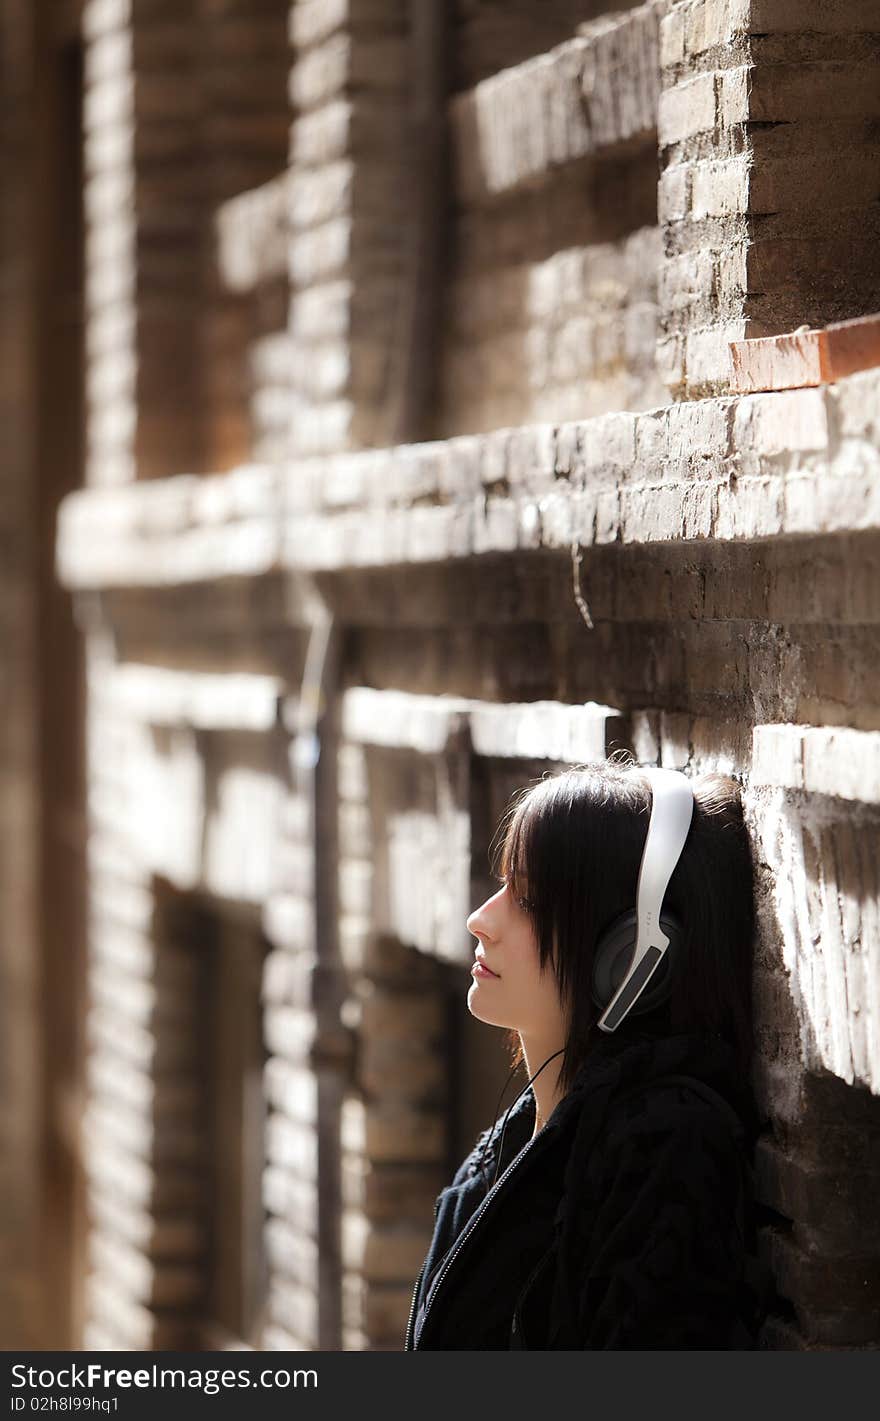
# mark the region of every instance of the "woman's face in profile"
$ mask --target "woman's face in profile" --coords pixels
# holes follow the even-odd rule
[[[487,978],[477,970],[468,993],[468,1009],[474,1017],[489,1024],[518,1030],[526,1037],[556,1039],[562,1031],[563,1012],[555,975],[549,966],[541,973],[537,939],[530,916],[510,887],[506,883],[467,918],[466,927],[478,940],[475,951],[477,961],[483,963],[496,975]]]

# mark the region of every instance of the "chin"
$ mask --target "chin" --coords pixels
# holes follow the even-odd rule
[[[478,984],[474,984],[469,990],[467,998],[467,1006],[470,1013],[474,1018],[486,1024],[504,1027],[509,1023],[498,1021],[491,1013],[480,1008],[486,1005],[480,1002],[480,993]]]

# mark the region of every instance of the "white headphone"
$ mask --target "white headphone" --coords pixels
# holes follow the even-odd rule
[[[593,975],[593,996],[597,1004],[605,1008],[597,1024],[606,1033],[614,1032],[629,1013],[650,1010],[669,994],[669,985],[682,934],[681,922],[671,913],[661,913],[664,895],[685,843],[693,815],[693,791],[688,778],[679,771],[655,768],[639,769],[652,785],[652,804],[647,836],[639,870],[636,908],[618,917],[602,931],[596,946]],[[668,954],[663,988],[646,992],[649,984]]]

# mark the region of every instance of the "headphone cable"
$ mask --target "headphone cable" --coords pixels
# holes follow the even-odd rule
[[[510,1113],[513,1108],[524,1093],[550,1061],[564,1052],[564,1046],[548,1057],[542,1065],[526,1083],[508,1107],[503,1123],[496,1162],[495,1170],[490,1188],[494,1187],[497,1178],[503,1151],[503,1146],[507,1123]],[[498,1101],[493,1125],[488,1133],[482,1149],[479,1164],[480,1172],[483,1173],[483,1159],[497,1122],[501,1101],[509,1083],[518,1068],[518,1062],[507,1078]]]

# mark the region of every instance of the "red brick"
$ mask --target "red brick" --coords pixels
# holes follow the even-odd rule
[[[858,371],[880,365],[880,314],[833,324],[823,329],[799,331],[779,336],[730,343],[731,390],[738,393],[788,389],[833,382]]]

